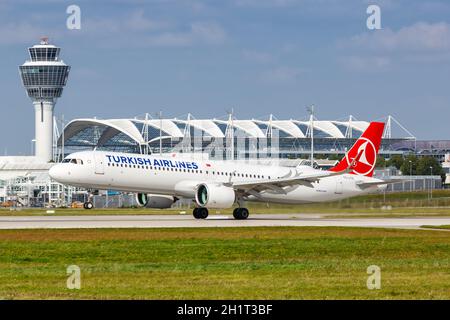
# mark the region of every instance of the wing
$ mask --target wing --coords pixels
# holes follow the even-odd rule
[[[275,191],[281,193],[287,193],[284,189],[286,187],[298,185],[306,185],[312,187],[312,183],[317,181],[323,178],[332,176],[341,175],[348,172],[346,171],[338,172],[324,171],[322,172],[318,172],[306,174],[299,174],[295,176],[291,177],[285,177],[276,179],[272,179],[263,181],[238,182],[234,183],[233,182],[227,183],[231,186],[237,191],[254,195],[262,191],[269,190]]]

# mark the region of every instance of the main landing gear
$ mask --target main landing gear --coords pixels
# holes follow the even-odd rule
[[[240,208],[235,208],[233,212],[233,217],[237,220],[244,220],[248,218],[249,214],[249,212],[247,208],[243,208],[239,207]]]
[[[193,216],[197,219],[206,219],[208,216],[208,210],[207,208],[199,207],[193,209]]]
[[[249,212],[247,208],[242,208],[240,207],[233,210],[233,217],[237,220],[246,220],[249,216]],[[193,214],[194,218],[199,219],[206,219],[208,216],[208,208],[198,207],[193,209]]]

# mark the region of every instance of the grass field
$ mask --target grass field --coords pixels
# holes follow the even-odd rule
[[[450,225],[445,225],[435,226],[426,225],[422,226],[422,228],[437,229],[450,230]]]
[[[208,229],[175,229],[40,230],[0,231],[0,298],[7,299],[88,299],[138,298],[161,299],[408,299],[450,299],[450,233],[443,231],[368,229],[346,228],[212,228]],[[81,268],[81,290],[70,290],[66,288],[66,267],[74,264]],[[378,265],[381,269],[382,288],[378,290],[367,290],[366,283],[368,275],[366,271],[369,265]]]

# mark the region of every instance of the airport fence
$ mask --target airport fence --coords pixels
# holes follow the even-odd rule
[[[380,208],[384,209],[399,208],[424,208],[428,207],[439,208],[450,208],[450,198],[433,198],[428,199],[419,199],[383,200],[382,199],[376,200],[366,200],[354,202],[344,200],[327,204],[327,206],[331,208],[347,209],[355,209],[359,208],[366,209],[373,209]]]

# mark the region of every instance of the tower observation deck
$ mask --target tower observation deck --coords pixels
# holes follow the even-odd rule
[[[35,156],[41,160],[46,162],[52,160],[53,134],[53,111],[57,98],[61,97],[62,93],[67,81],[70,70],[70,66],[67,65],[59,58],[60,48],[49,44],[47,38],[42,38],[40,44],[32,46],[28,49],[31,61],[29,60],[19,67],[20,75],[28,96],[32,100],[35,111],[35,137],[36,143]]]

